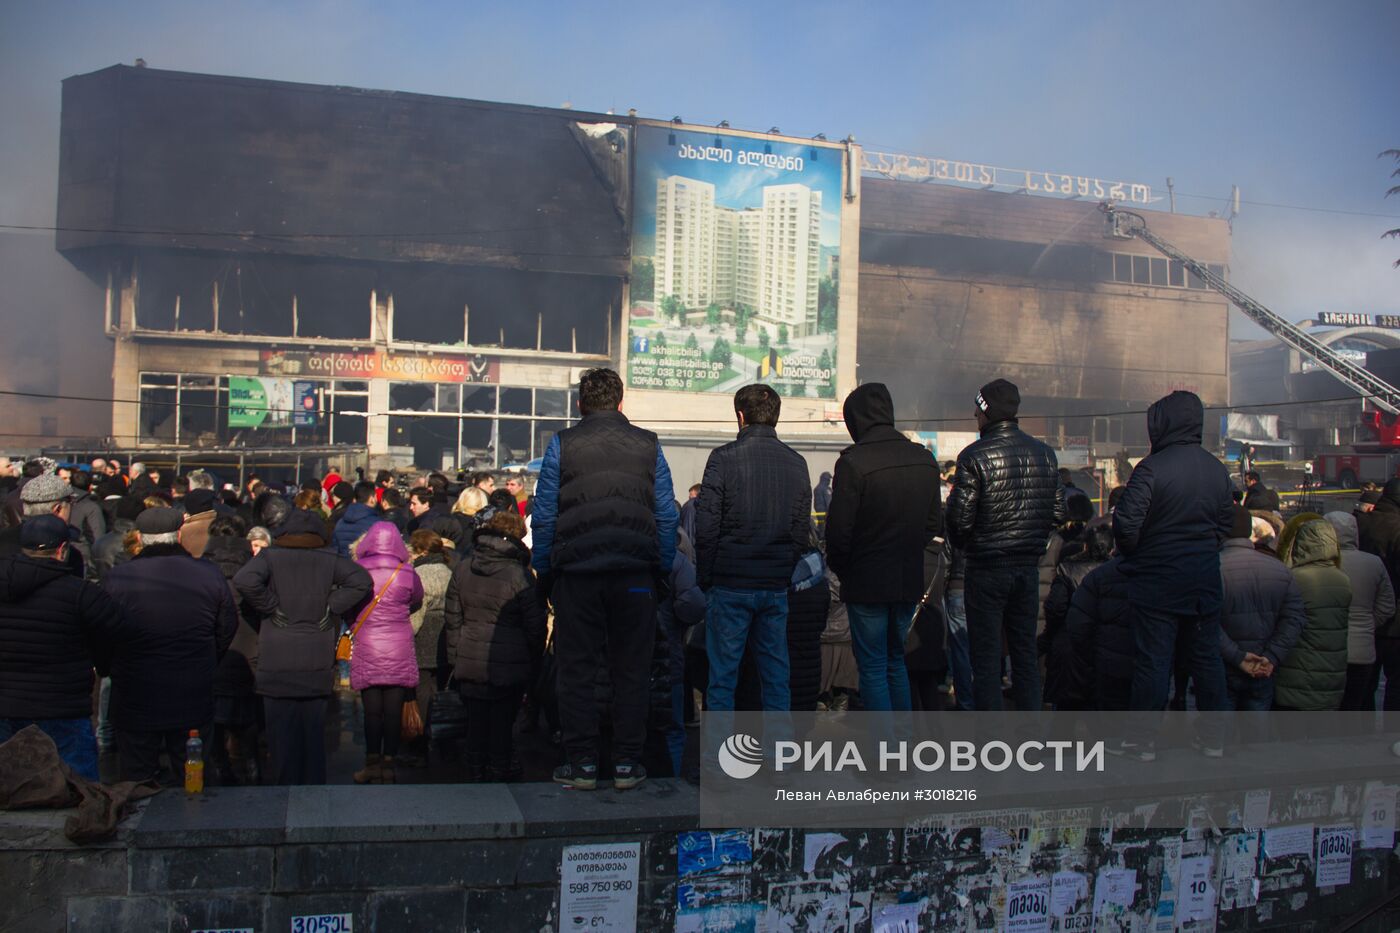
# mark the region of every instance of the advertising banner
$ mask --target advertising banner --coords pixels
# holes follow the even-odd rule
[[[293,385],[291,380],[259,377],[229,376],[228,428],[275,428],[290,427],[293,422],[292,415]]]
[[[670,126],[641,125],[637,130],[632,269],[627,346],[628,385],[636,388],[729,394],[745,384],[765,381],[786,397],[834,398],[844,149],[824,142],[796,143],[710,131],[689,131]]]
[[[396,381],[410,381],[442,383],[499,383],[500,360],[482,355],[398,354],[378,350],[364,353],[329,351],[322,352],[306,351],[263,350],[260,357],[260,370],[269,375],[350,379],[386,378]]]
[[[292,422],[295,427],[315,427],[317,419],[316,383],[311,381],[297,380],[292,383],[293,405]]]

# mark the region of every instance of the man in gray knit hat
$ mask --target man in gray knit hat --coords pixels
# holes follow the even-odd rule
[[[76,492],[69,483],[51,472],[28,479],[21,491],[22,515],[24,519],[53,514],[68,525],[71,518],[71,507]],[[0,530],[0,556],[8,556],[21,552],[20,526]],[[67,551],[66,563],[70,571],[82,577],[84,568],[84,559],[76,548],[70,547]],[[70,524],[70,534],[76,535]]]

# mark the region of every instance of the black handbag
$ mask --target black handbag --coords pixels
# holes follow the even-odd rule
[[[436,692],[430,700],[425,724],[427,733],[431,741],[466,739],[467,731],[468,712],[459,692],[454,688],[450,678],[445,688]]]

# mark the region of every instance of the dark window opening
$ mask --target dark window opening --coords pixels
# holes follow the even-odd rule
[[[532,390],[527,388],[501,388],[500,393],[500,413],[504,415],[531,415],[533,410],[532,399]]]
[[[1174,287],[1185,287],[1185,268],[1182,262],[1176,261],[1171,261],[1169,268],[1169,284]]]
[[[138,260],[136,317],[138,328],[158,330],[213,330],[213,286],[220,264],[218,259],[203,254],[160,251],[142,251]]]
[[[531,448],[533,423],[528,421],[500,420],[498,429],[500,462],[502,466],[518,463],[522,464],[532,459]]]
[[[346,263],[312,262],[296,262],[297,271],[294,285],[297,301],[297,336],[327,339],[367,340],[371,337],[371,295],[376,285],[376,271],[371,267]]]
[[[1168,268],[1167,260],[1155,257],[1151,259],[1151,281],[1153,285],[1165,287],[1169,285]]]
[[[1128,283],[1132,282],[1132,257],[1124,254],[1113,254],[1114,266],[1114,281]]]
[[[490,414],[496,412],[496,388],[492,386],[473,386],[467,385],[463,386],[462,411],[468,414],[485,413]]]
[[[436,411],[435,388],[432,383],[390,383],[390,411],[414,411],[431,412]]]
[[[1151,265],[1149,257],[1141,256],[1132,256],[1133,280],[1134,284],[1151,284],[1151,280],[1150,269]]]
[[[173,443],[176,438],[177,415],[176,392],[175,388],[142,388],[140,396],[139,442]]]
[[[467,418],[461,420],[461,454],[460,463],[463,468],[470,470],[495,468],[493,437],[493,422],[488,419],[475,419]]]

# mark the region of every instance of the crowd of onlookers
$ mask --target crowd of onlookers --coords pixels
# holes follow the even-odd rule
[[[37,724],[76,772],[96,779],[99,748],[115,748],[123,778],[174,776],[190,729],[204,732],[218,782],[324,783],[327,703],[338,688],[357,692],[366,750],[356,783],[392,783],[448,735],[458,743],[468,781],[519,779],[516,732],[544,720],[563,750],[554,780],[584,790],[608,777],[619,790],[683,768],[687,725],[737,710],[1001,710],[1008,699],[1019,710],[1373,710],[1383,676],[1386,711],[1400,710],[1400,638],[1394,590],[1400,571],[1400,479],[1363,493],[1354,510],[1281,517],[1278,497],[1251,472],[1238,492],[1224,466],[1201,446],[1204,411],[1194,394],[1174,391],[1147,412],[1152,451],[1098,509],[1051,450],[1018,428],[1019,389],[1003,379],[986,384],[973,401],[980,438],[943,466],[896,428],[893,400],[883,384],[860,385],[842,408],[853,443],[813,489],[805,459],[778,438],[781,398],[767,385],[744,386],[733,399],[737,439],[714,450],[685,503],[675,501],[669,467],[657,436],[626,420],[618,374],[598,368],[579,380],[580,422],[551,438],[532,492],[521,474],[327,476],[287,489],[251,475],[235,489],[201,469],[178,475],[106,458],[71,467],[40,458],[0,476],[0,739]],[[1146,719],[1112,749],[1146,761],[1154,758],[1155,729]],[[1198,745],[1207,756],[1223,755],[1224,736],[1204,729]]]

